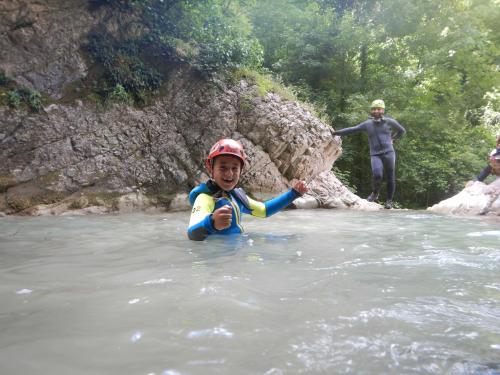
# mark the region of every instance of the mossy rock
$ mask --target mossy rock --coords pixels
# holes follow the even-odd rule
[[[82,196],[72,201],[68,206],[68,208],[73,210],[76,209],[81,209],[86,207],[89,206],[89,200],[84,196]]]
[[[31,181],[7,188],[6,197],[6,201],[8,206],[16,212],[22,211],[30,207],[41,204],[51,204],[59,202],[65,198],[71,193],[62,191],[55,191],[47,188],[51,181],[54,181],[55,177],[54,175],[59,175],[55,172],[54,172]]]
[[[15,176],[9,173],[10,174],[0,174],[0,193],[6,192],[8,188],[12,187],[12,186],[16,185],[17,181],[16,182]]]
[[[5,212],[10,210],[8,204],[7,205],[6,194],[4,193],[0,193],[0,212]]]
[[[78,194],[77,192],[64,200],[68,203],[68,209],[74,210],[81,209],[94,206],[98,206],[105,207],[109,209],[114,211],[118,210],[119,200],[121,194],[113,192],[89,191],[80,191]]]

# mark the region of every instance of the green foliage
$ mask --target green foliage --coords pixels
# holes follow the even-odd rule
[[[43,107],[41,94],[38,91],[34,90],[28,90],[26,94],[25,95],[28,105],[32,110],[36,112],[40,111]]]
[[[298,100],[292,89],[287,87],[275,77],[274,77],[268,72],[264,73],[254,70],[246,69],[245,68],[232,70],[230,78],[234,81],[238,81],[242,79],[246,80],[248,82],[257,86],[258,94],[259,96],[264,97],[268,93],[276,93],[281,97],[288,100],[294,101]]]
[[[157,89],[163,82],[165,67],[173,63],[187,63],[205,74],[227,71],[231,69],[260,66],[263,53],[260,45],[256,38],[252,36],[250,24],[237,3],[218,0],[191,1],[187,0],[127,0],[91,1],[92,9],[105,5],[112,7],[121,12],[132,12],[142,26],[140,31],[131,36],[123,35],[117,38],[106,32],[96,32],[90,35],[85,48],[96,62],[104,67],[104,84],[100,91],[101,96],[105,97],[119,85],[137,102],[142,101],[141,97]]]
[[[92,0],[93,7],[109,6],[123,13],[133,13],[140,27],[137,32],[116,37],[103,33],[90,35],[87,48],[94,60],[104,68],[104,82],[99,91],[106,100],[145,102],[148,95],[158,89],[168,72],[167,64],[189,64],[204,74],[231,72],[230,79],[246,79],[256,85],[260,96],[273,92],[291,100],[299,99],[325,111],[336,129],[352,126],[368,118],[370,101],[380,98],[386,100],[386,113],[407,128],[407,135],[396,144],[398,185],[396,198],[403,206],[420,207],[432,204],[459,191],[467,180],[472,179],[484,166],[489,149],[494,146],[494,134],[500,130],[500,75],[499,71],[500,11],[497,0],[425,0],[418,2],[411,0],[348,1],[344,0],[199,0]],[[362,197],[370,192],[371,171],[366,134],[343,137],[343,156],[335,163],[336,173]],[[252,98],[241,98],[241,110],[251,110]]]
[[[121,84],[117,84],[113,90],[107,95],[107,99],[111,102],[120,103],[130,103],[131,101],[130,97],[125,89]]]
[[[14,107],[12,108],[17,108],[21,105],[22,99],[22,97],[19,91],[20,90],[11,90],[7,92],[7,99],[9,106]]]
[[[494,90],[485,94],[486,105],[483,107],[482,122],[492,131],[490,132],[494,134],[498,137],[500,134],[500,91],[495,88]]]
[[[426,206],[457,192],[483,168],[488,149],[495,145],[491,135],[499,130],[499,97],[500,75],[498,70],[500,30],[499,24],[500,8],[495,0],[446,0],[438,2],[427,0],[417,2],[410,0],[352,1],[334,0],[278,0],[272,1],[254,1],[247,9],[264,52],[264,66],[282,76],[287,84],[297,86],[299,95],[320,106],[324,106],[335,127],[342,128],[355,125],[368,117],[370,100],[384,98],[388,107],[385,111],[400,121],[409,132],[398,144],[398,186],[396,198],[404,205],[415,207]],[[364,133],[343,137],[343,155],[335,164],[337,170],[347,171],[341,175],[363,197],[370,192],[371,173],[367,141]]]
[[[24,102],[32,111],[39,112],[43,107],[41,94],[38,91],[25,88],[18,88],[7,91],[7,101],[8,105],[14,108],[19,108]]]
[[[120,42],[109,39],[108,35],[96,33],[89,36],[89,40],[85,47],[98,63],[102,64],[104,71],[104,86],[100,91],[101,96],[105,99],[109,99],[113,101],[127,99],[129,93],[136,101],[141,102],[142,91],[155,90],[160,86],[162,79],[161,75],[151,64],[144,61],[140,54],[141,44],[137,41],[128,39]]]

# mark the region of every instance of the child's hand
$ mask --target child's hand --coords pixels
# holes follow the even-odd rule
[[[228,205],[219,208],[214,211],[212,215],[213,223],[213,227],[214,225],[215,229],[220,230],[228,228],[231,224],[232,216],[232,207]]]
[[[300,195],[302,195],[308,192],[309,190],[305,182],[306,181],[299,181],[301,180],[294,182],[293,187],[293,189],[297,191]]]

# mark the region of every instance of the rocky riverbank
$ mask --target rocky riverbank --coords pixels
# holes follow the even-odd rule
[[[84,90],[96,68],[86,57],[82,49],[91,30],[104,29],[112,35],[137,33],[140,28],[133,16],[114,13],[106,6],[91,10],[88,3],[70,0],[62,4],[54,0],[31,1],[15,0],[0,4],[0,69],[10,82],[28,92],[35,89],[44,99],[44,106],[35,111],[23,106],[12,108],[3,100],[0,107],[0,212],[7,214],[48,215],[95,213],[138,210],[172,210],[187,209],[186,193],[199,182],[207,179],[203,164],[208,149],[219,138],[230,137],[240,140],[245,147],[249,161],[242,176],[241,185],[255,198],[264,198],[286,190],[293,179],[306,179],[311,187],[311,194],[298,201],[298,207],[349,207],[378,210],[379,205],[369,203],[348,191],[329,170],[342,151],[340,143],[331,136],[329,127],[295,101],[286,100],[271,92],[263,95],[253,83],[243,80],[231,83],[214,77],[208,78],[183,64],[167,64],[162,69],[166,79],[153,100],[142,107],[122,103],[102,105]],[[9,95],[4,88],[3,97]]]

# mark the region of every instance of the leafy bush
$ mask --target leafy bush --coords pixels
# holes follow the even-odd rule
[[[103,75],[105,86],[99,93],[106,99],[125,101],[129,101],[129,93],[136,101],[141,96],[141,92],[155,90],[159,87],[162,81],[162,76],[156,69],[145,62],[139,54],[141,44],[137,41],[128,39],[121,42],[114,41],[104,34],[97,33],[90,35],[88,42],[85,47],[95,60],[104,67],[104,75]],[[107,98],[110,94],[113,98]]]
[[[20,90],[14,89],[16,90],[11,90],[7,92],[7,97],[8,103],[11,107],[16,108],[17,108],[21,105],[22,99],[22,97],[19,91]]]
[[[28,90],[26,97],[28,105],[32,110],[37,112],[41,110],[43,108],[41,95],[38,91],[32,90]]]
[[[111,102],[122,103],[130,103],[130,98],[127,92],[124,87],[120,84],[117,84],[113,90],[107,95],[107,100]]]
[[[124,36],[116,38],[107,32],[95,32],[89,36],[88,42],[84,47],[95,61],[104,67],[104,86],[100,91],[101,96],[109,94],[120,84],[135,102],[140,102],[145,93],[156,90],[161,84],[164,78],[157,66],[167,66],[173,62],[189,64],[203,73],[210,74],[236,68],[261,66],[263,56],[263,50],[256,38],[252,36],[250,23],[241,11],[237,2],[224,2],[217,0],[191,1],[185,0],[95,0],[90,2],[91,7],[110,6],[121,12],[132,12],[138,19],[143,28],[132,37]]]
[[[23,102],[24,103],[27,104],[30,109],[36,112],[40,111],[43,107],[41,94],[37,91],[25,88],[18,88],[7,91],[7,99],[8,105],[14,108],[19,108]]]

